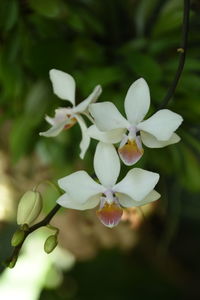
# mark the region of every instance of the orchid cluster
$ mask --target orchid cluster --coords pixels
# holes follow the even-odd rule
[[[90,144],[91,137],[99,141],[94,156],[94,169],[98,182],[91,178],[86,171],[78,171],[58,180],[59,187],[65,191],[57,200],[57,203],[63,207],[80,210],[92,209],[99,204],[97,215],[102,223],[106,226],[111,227],[116,226],[119,222],[123,213],[123,208],[141,206],[156,200],[160,198],[160,194],[154,189],[159,179],[159,174],[138,168],[134,168],[130,169],[124,178],[117,183],[117,180],[120,173],[120,158],[123,163],[128,166],[132,166],[141,158],[144,153],[143,144],[147,147],[154,148],[159,148],[179,142],[180,138],[175,132],[183,120],[180,115],[167,109],[161,109],[147,119],[144,118],[148,111],[150,106],[150,95],[149,88],[145,80],[141,78],[135,81],[130,87],[125,98],[124,105],[126,116],[125,119],[113,103],[109,102],[95,103],[102,92],[101,86],[97,85],[89,96],[77,105],[75,103],[75,79],[70,75],[61,71],[53,69],[50,73],[54,93],[63,100],[68,100],[72,106],[62,107],[55,110],[55,117],[46,116],[46,120],[52,127],[45,132],[39,134],[46,137],[53,137],[58,135],[61,131],[66,130],[79,123],[82,134],[82,139],[80,145],[80,157],[83,159]],[[93,123],[88,129],[84,117],[86,117]],[[119,144],[118,152],[113,144]]]

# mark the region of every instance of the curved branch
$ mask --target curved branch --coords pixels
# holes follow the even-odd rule
[[[174,94],[177,86],[184,67],[186,54],[188,38],[189,26],[190,3],[190,0],[184,0],[184,11],[183,15],[182,32],[182,37],[181,41],[180,46],[177,50],[179,53],[179,62],[177,70],[173,80],[170,87],[169,88],[166,95],[163,100],[159,108],[161,109],[162,108],[166,107]]]
[[[56,204],[54,207],[43,220],[37,223],[30,227],[28,232],[31,233],[41,227],[43,227],[49,224],[49,223],[54,216],[61,207],[59,204]]]
[[[18,246],[14,247],[13,253],[12,253],[11,257],[6,260],[6,265],[12,267],[10,268],[14,267],[14,266],[16,262],[20,251],[25,241],[29,234],[30,234],[36,230],[49,224],[49,223],[54,216],[61,207],[59,204],[56,204],[53,208],[47,215],[44,219],[30,227],[25,231],[25,235],[23,240]],[[11,263],[12,265],[9,264]]]

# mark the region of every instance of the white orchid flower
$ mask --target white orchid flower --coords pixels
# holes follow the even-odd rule
[[[100,95],[102,91],[100,84],[96,86],[91,94],[83,101],[79,104],[75,106],[75,88],[76,86],[74,78],[70,75],[64,72],[55,69],[51,69],[49,75],[50,73],[50,78],[52,82],[53,88],[54,93],[60,98],[67,101],[71,102],[72,106],[73,107],[59,108],[55,110],[55,116],[52,118],[48,116],[45,118],[48,123],[52,125],[50,129],[45,132],[40,133],[41,136],[49,137],[53,137],[58,135],[62,130],[71,128],[77,121],[80,126],[82,133],[82,140],[80,144],[81,152],[79,157],[83,158],[89,146],[90,138],[87,133],[87,127],[85,122],[81,115],[82,114],[87,114],[88,105],[91,103],[96,101]]]
[[[132,165],[140,159],[144,151],[142,147],[142,142],[146,146],[152,148],[160,148],[180,141],[180,137],[174,132],[179,127],[183,120],[180,115],[167,109],[163,109],[158,111],[147,120],[143,120],[149,109],[150,103],[150,94],[148,86],[145,80],[142,78],[134,82],[129,89],[126,96],[124,105],[127,119],[124,118],[113,103],[107,102],[89,105],[89,110],[95,121],[95,125],[93,125],[88,129],[88,133],[91,137],[104,142],[111,143],[120,143],[118,151],[123,162],[127,165]]]
[[[97,215],[102,223],[106,226],[111,227],[116,226],[119,222],[123,213],[123,207],[141,206],[156,200],[161,196],[154,189],[159,179],[159,174],[136,168],[130,170],[124,178],[118,183],[116,183],[120,172],[120,161],[117,152],[112,144],[107,144],[100,141],[97,146],[94,158],[94,169],[100,184],[96,182],[84,171],[78,171],[59,180],[58,181],[58,185],[66,192],[58,198],[57,203],[64,207],[73,209],[82,210],[91,209],[95,207],[100,203],[100,207],[97,211]]]

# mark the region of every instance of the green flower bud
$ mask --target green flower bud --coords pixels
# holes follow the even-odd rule
[[[52,235],[50,236],[49,236],[45,242],[44,247],[44,251],[48,254],[52,252],[54,250],[58,243],[57,239],[57,235]]]
[[[9,268],[14,268],[15,265],[17,261],[17,257],[13,257],[12,261],[10,261],[10,263],[8,265]]]
[[[22,230],[20,229],[16,231],[13,236],[11,240],[11,245],[14,247],[19,246],[17,245],[21,244],[24,239],[25,235],[25,232]]]
[[[34,221],[39,215],[41,211],[42,207],[42,199],[40,193],[36,191],[27,191],[22,197],[20,200],[18,207],[17,216],[17,221],[18,225],[26,224],[29,225],[34,222]]]

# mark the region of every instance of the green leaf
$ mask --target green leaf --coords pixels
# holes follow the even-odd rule
[[[37,120],[39,122],[43,117],[47,108],[48,101],[47,103],[47,101],[49,97],[49,92],[46,85],[43,81],[39,81],[37,82],[31,86],[31,88],[26,98],[25,103],[25,114],[31,116],[29,117],[33,117],[35,121],[36,124]]]
[[[132,54],[126,57],[125,56],[126,62],[129,66],[130,69],[139,77],[143,77],[149,82],[156,82],[162,79],[162,71],[160,66],[158,62],[151,56],[147,54],[143,54],[138,52],[133,52]]]
[[[79,82],[81,89],[83,94],[87,96],[87,93],[91,92],[95,85],[99,84],[105,87],[109,85],[119,81],[122,77],[122,75],[120,69],[115,66],[106,67],[102,66],[104,67],[94,67],[84,71],[85,72],[79,72],[76,74],[77,82]]]
[[[153,0],[149,1],[145,0],[141,0],[138,2],[138,6],[136,12],[135,18],[136,28],[138,35],[143,35],[145,30],[146,23],[148,19],[149,15],[150,17],[152,13],[158,1],[159,0]]]
[[[183,14],[183,2],[178,0],[170,0],[172,1],[167,1],[163,8],[155,25],[154,24],[153,32],[153,36],[161,36],[180,27],[181,27],[182,20]]]
[[[18,3],[16,0],[11,0],[7,1],[1,1],[0,8],[0,27],[6,32],[12,29],[14,25],[15,25],[18,19],[19,10]]]
[[[74,30],[78,32],[80,32],[80,33],[85,31],[85,25],[83,20],[81,14],[77,13],[77,11],[75,11],[71,10],[69,14],[68,19],[67,21],[70,27]]]
[[[40,41],[39,43],[29,44],[26,50],[25,56],[26,54],[25,60],[27,67],[39,77],[43,76],[47,77],[48,73],[51,68],[56,68],[65,71],[69,73],[73,66],[75,62],[75,54],[72,49],[70,44],[61,39],[57,39],[51,38],[53,39]]]
[[[199,155],[200,153],[200,141],[191,134],[182,130],[181,133],[182,138],[189,144],[190,144],[192,148],[196,150],[198,153]]]
[[[11,156],[12,160],[14,163],[18,161],[27,151],[28,150],[30,145],[32,145],[33,141],[33,134],[35,127],[35,122],[34,118],[32,118],[23,116],[16,119],[13,123],[13,125],[10,137],[10,144]]]
[[[200,174],[199,162],[196,156],[195,155],[188,146],[182,144],[181,146],[184,164],[183,167],[182,174],[180,174],[182,182],[187,189],[193,192],[199,192],[200,190],[200,186],[199,182]]]
[[[44,1],[38,0],[28,0],[29,4],[32,9],[39,14],[46,17],[53,18],[57,17],[61,11],[61,1],[57,0],[42,0]]]

